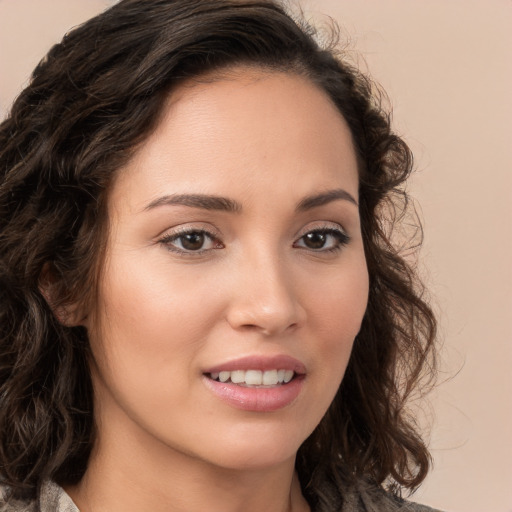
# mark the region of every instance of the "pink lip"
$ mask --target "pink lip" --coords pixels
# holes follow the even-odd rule
[[[276,356],[248,356],[217,365],[204,372],[203,379],[206,386],[220,399],[235,408],[246,411],[259,412],[273,412],[288,406],[297,398],[301,391],[305,379],[306,367],[299,361],[289,356],[283,355]],[[245,387],[229,382],[223,383],[209,378],[208,374],[224,371],[247,370],[264,370],[281,369],[294,371],[296,375],[289,383],[270,387]]]
[[[305,365],[296,359],[286,355],[268,356],[256,356],[248,356],[217,365],[206,370],[202,373],[218,373],[222,371],[251,370],[261,370],[261,371],[277,369],[291,370],[300,375],[305,374],[306,370]]]
[[[297,376],[288,383],[279,386],[266,388],[249,387],[245,387],[230,383],[224,383],[213,380],[204,375],[203,380],[206,386],[219,398],[224,401],[232,407],[246,411],[259,412],[272,412],[283,408],[291,404],[298,396],[302,388],[304,380],[304,376]]]

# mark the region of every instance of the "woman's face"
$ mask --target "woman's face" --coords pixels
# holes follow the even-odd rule
[[[242,68],[210,82],[182,85],[170,98],[160,124],[116,178],[109,199],[110,233],[96,307],[87,317],[93,356],[92,368],[100,440],[110,438],[114,444],[184,456],[226,468],[261,468],[289,461],[323,417],[340,384],[367,305],[368,280],[358,212],[358,172],[349,127],[325,94],[305,79],[289,74]]]

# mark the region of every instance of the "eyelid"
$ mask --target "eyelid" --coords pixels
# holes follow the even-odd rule
[[[168,239],[192,232],[203,232],[214,238],[221,238],[221,231],[214,225],[210,223],[198,221],[193,221],[191,222],[187,222],[166,228],[155,237],[155,241],[159,241],[164,238]]]
[[[346,229],[340,224],[336,222],[332,221],[322,221],[318,222],[313,222],[300,229],[296,235],[296,239],[298,239],[313,231],[328,231],[330,230],[337,231],[348,237],[350,237]]]

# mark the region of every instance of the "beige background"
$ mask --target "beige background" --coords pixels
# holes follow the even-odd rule
[[[430,440],[436,467],[414,499],[453,512],[512,512],[512,142],[511,138],[512,101],[512,1],[503,0],[304,0],[305,14],[322,22],[327,14],[337,19],[350,42],[351,54],[367,67],[388,92],[394,107],[396,128],[409,142],[415,153],[418,171],[409,189],[421,205],[426,237],[422,257],[441,321],[443,379],[450,379],[439,387],[432,398],[434,426]],[[4,114],[41,56],[69,29],[112,3],[105,0],[0,0],[0,117]]]

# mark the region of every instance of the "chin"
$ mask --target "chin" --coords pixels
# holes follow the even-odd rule
[[[256,470],[274,467],[294,461],[298,450],[305,438],[301,436],[294,437],[286,427],[282,425],[279,432],[270,432],[266,429],[259,432],[253,431],[241,436],[227,436],[215,444],[215,452],[210,453],[210,460],[216,465],[227,469],[250,470]]]
[[[215,465],[228,470],[247,471],[253,470],[255,471],[268,469],[290,463],[293,465],[296,455],[296,450],[287,452],[281,452],[277,453],[270,447],[258,447],[257,449],[240,451],[236,450],[229,454],[225,454],[215,461]]]

